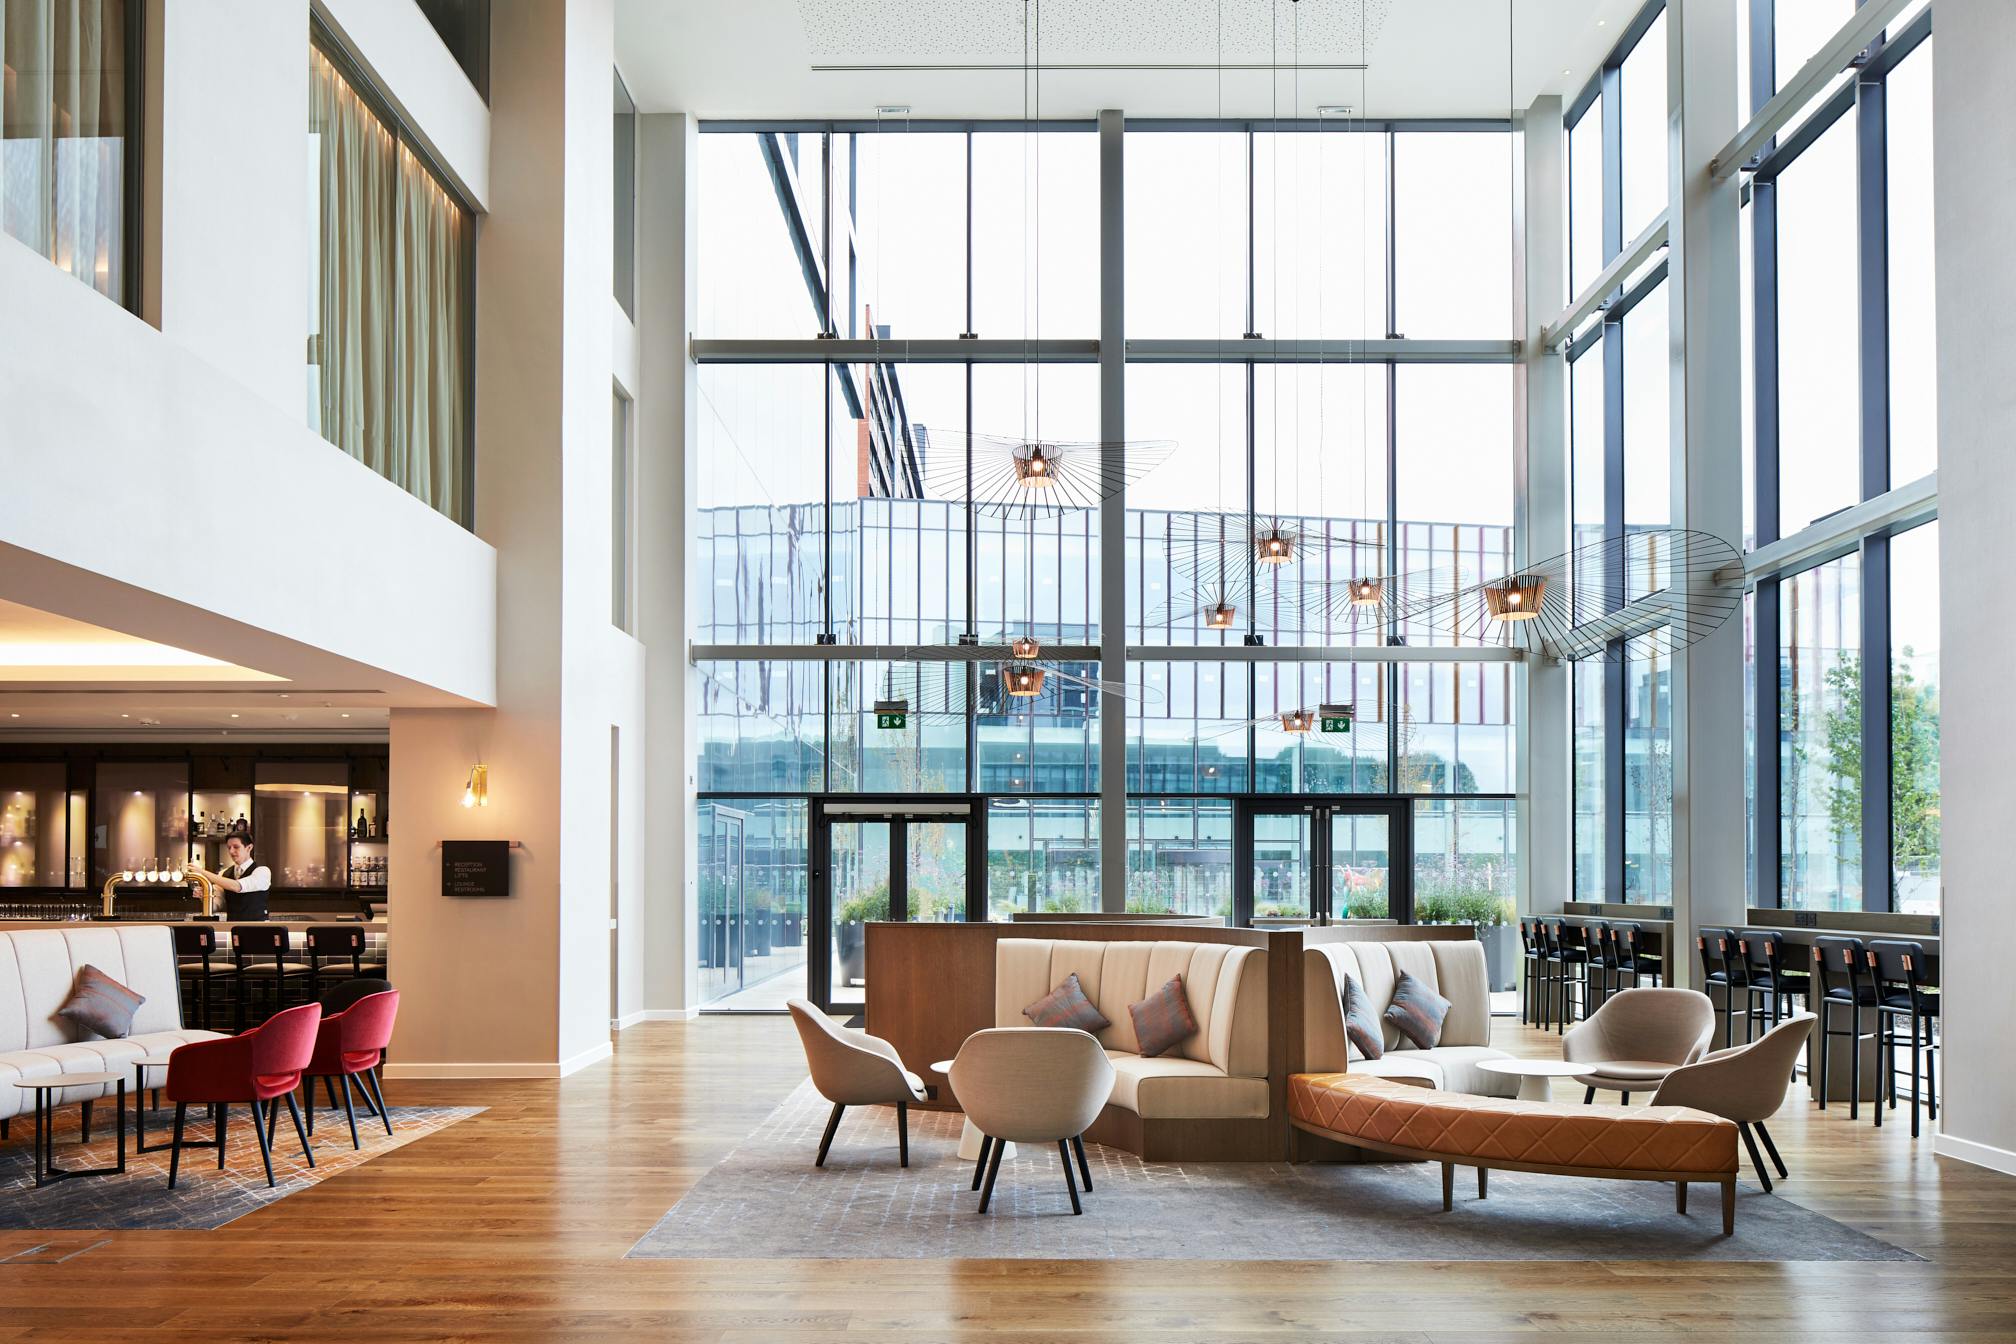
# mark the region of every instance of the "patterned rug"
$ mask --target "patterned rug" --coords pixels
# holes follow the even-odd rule
[[[849,1109],[824,1170],[812,1165],[829,1107],[807,1083],[800,1086],[736,1151],[705,1175],[629,1252],[631,1259],[857,1259],[1544,1260],[1916,1261],[1922,1258],[1746,1183],[1739,1187],[1736,1234],[1722,1237],[1718,1188],[1694,1186],[1687,1217],[1676,1214],[1670,1185],[1493,1171],[1487,1201],[1476,1200],[1474,1169],[1459,1169],[1456,1208],[1442,1212],[1440,1165],[1420,1163],[1310,1164],[1149,1163],[1121,1151],[1087,1144],[1093,1182],[1082,1217],[1073,1217],[1055,1149],[1022,1144],[1001,1168],[989,1215],[978,1216],[970,1163],[956,1157],[961,1117],[947,1112],[912,1112],[910,1168],[898,1168],[893,1107]]]
[[[319,1110],[312,1144],[317,1166],[308,1168],[283,1105],[273,1142],[274,1187],[268,1187],[247,1107],[231,1107],[226,1167],[219,1171],[215,1149],[184,1149],[176,1189],[167,1189],[169,1151],[135,1152],[134,1118],[128,1101],[125,1173],[60,1180],[37,1189],[34,1183],[32,1115],[26,1113],[10,1121],[8,1142],[0,1148],[0,1228],[44,1231],[132,1229],[213,1229],[483,1111],[481,1107],[390,1107],[394,1133],[388,1137],[380,1120],[360,1111],[357,1121],[361,1150],[353,1149],[342,1111]],[[109,1166],[117,1161],[110,1101],[95,1106],[92,1143],[80,1145],[80,1107],[60,1108],[53,1157],[58,1168]],[[147,1142],[166,1144],[172,1130],[173,1106],[148,1116]],[[184,1139],[209,1140],[214,1134],[206,1112],[192,1106]]]

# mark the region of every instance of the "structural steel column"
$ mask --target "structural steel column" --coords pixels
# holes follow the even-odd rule
[[[1124,233],[1124,116],[1118,109],[1099,112],[1100,218],[1100,321],[1099,374],[1102,453],[1119,454],[1125,437]],[[1099,712],[1101,910],[1124,912],[1127,880],[1126,779],[1127,705],[1101,696]],[[1108,481],[1124,482],[1100,506],[1100,677],[1106,681],[1124,683],[1127,677],[1125,588],[1126,496],[1123,472],[1112,470]]]

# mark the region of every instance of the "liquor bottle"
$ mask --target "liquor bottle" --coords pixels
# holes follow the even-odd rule
[[[361,841],[369,838],[369,824],[364,810],[360,804],[354,832],[354,838]]]

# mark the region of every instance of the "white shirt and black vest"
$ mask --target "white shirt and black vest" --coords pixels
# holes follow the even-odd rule
[[[224,870],[221,875],[239,881],[239,891],[225,891],[226,919],[233,921],[263,921],[270,917],[267,894],[271,886],[271,873],[268,867],[253,859],[244,864]]]

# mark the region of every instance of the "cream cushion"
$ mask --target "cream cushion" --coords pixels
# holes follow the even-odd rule
[[[1517,1094],[1518,1078],[1485,1072],[1476,1066],[1484,1060],[1508,1057],[1507,1052],[1489,1046],[1490,1002],[1484,950],[1477,941],[1326,942],[1304,949],[1304,1069],[1310,1072],[1351,1072],[1391,1078],[1426,1079],[1442,1090],[1508,1098]],[[1368,1061],[1350,1043],[1344,1029],[1340,991],[1345,975],[1353,976],[1367,990],[1374,1011],[1383,1015],[1402,972],[1412,977],[1451,1002],[1437,1045],[1423,1051],[1381,1019],[1386,1057]]]
[[[1264,1118],[1269,1114],[1266,959],[1262,947],[1171,941],[1107,941],[1003,937],[996,945],[996,1024],[1000,1027],[1027,1026],[1023,1010],[1075,973],[1087,997],[1110,1023],[1095,1036],[1115,1071],[1111,1103],[1150,1119]],[[1141,1057],[1128,1007],[1179,974],[1198,1030],[1163,1056]]]
[[[0,932],[0,1118],[10,1118],[33,1110],[33,1093],[13,1085],[16,1080],[70,1073],[118,1072],[132,1085],[129,1061],[168,1053],[180,1044],[216,1038],[218,1033],[182,1027],[178,977],[171,932],[166,926],[105,924],[71,929]],[[101,1039],[56,1014],[71,992],[77,973],[88,963],[146,998],[136,1011],[128,1037]],[[60,1099],[63,1104],[117,1095],[113,1084],[66,1088]]]

